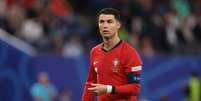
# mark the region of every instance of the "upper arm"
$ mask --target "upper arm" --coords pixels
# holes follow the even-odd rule
[[[140,79],[141,79],[140,77],[142,69],[142,62],[138,54],[135,50],[136,49],[132,49],[126,50],[128,49],[124,48],[124,54],[121,56],[125,57],[123,59],[123,65],[127,79],[128,83],[124,85],[119,86],[115,86],[115,92],[123,95],[135,95],[135,96],[139,95],[141,85],[140,84]]]
[[[131,48],[132,49],[128,49],[125,56],[125,71],[127,75],[127,77],[128,83],[132,83],[139,84],[140,82],[140,77],[142,70],[142,63],[141,59],[139,55],[135,49]]]

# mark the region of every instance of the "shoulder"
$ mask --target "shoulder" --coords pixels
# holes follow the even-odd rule
[[[123,45],[122,49],[124,50],[123,53],[124,54],[123,57],[124,57],[126,62],[136,65],[136,66],[141,65],[142,65],[142,61],[140,56],[136,49],[128,43],[126,42],[124,42]]]
[[[34,90],[38,89],[42,89],[43,87],[41,84],[37,83],[33,85],[32,88],[32,89],[36,89]]]
[[[37,88],[41,87],[41,84],[37,83],[36,83],[31,87],[33,88]]]
[[[130,58],[130,56],[136,57],[140,58],[139,51],[138,53],[137,49],[133,47],[133,46],[128,43],[124,41],[122,47],[124,56],[127,56],[125,57]]]
[[[136,49],[127,42],[125,41],[123,41],[123,43],[122,47],[124,51],[129,52],[136,52]]]
[[[90,50],[90,54],[94,54],[93,53],[101,50],[102,43],[99,44],[95,46]]]

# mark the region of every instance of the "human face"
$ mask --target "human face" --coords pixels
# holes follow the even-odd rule
[[[120,23],[119,21],[115,19],[114,15],[110,14],[102,14],[100,15],[99,16],[99,20],[98,25],[99,23],[99,30],[102,37],[113,38],[111,37],[117,36],[119,28],[120,28]]]
[[[43,84],[48,84],[48,74],[44,72],[40,72],[38,75],[38,81]]]

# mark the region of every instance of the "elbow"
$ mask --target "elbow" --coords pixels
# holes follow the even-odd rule
[[[139,84],[135,84],[137,85],[134,85],[132,90],[131,91],[131,95],[138,96],[140,95],[141,87],[141,85]]]

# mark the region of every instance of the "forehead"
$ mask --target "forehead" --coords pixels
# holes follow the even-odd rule
[[[115,19],[114,15],[110,14],[100,14],[99,16],[99,20],[115,20]]]

